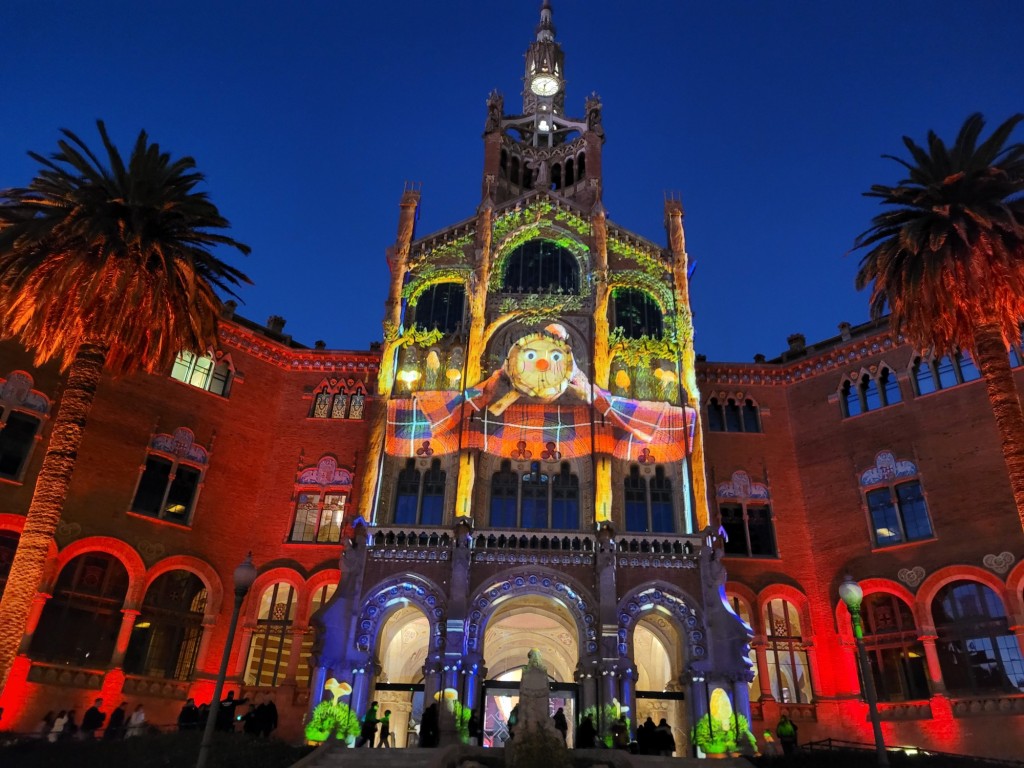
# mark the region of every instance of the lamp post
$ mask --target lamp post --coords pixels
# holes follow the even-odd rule
[[[197,761],[196,768],[205,768],[220,707],[220,701],[226,676],[230,653],[233,642],[242,603],[257,576],[257,570],[252,561],[251,551],[233,572],[234,590],[234,605],[220,667]]]
[[[889,764],[878,712],[876,691],[863,638],[861,607],[863,596],[863,589],[848,573],[839,587],[839,594],[850,613],[855,640],[863,692],[868,705],[870,718],[872,725],[878,764],[879,768],[888,768]]]

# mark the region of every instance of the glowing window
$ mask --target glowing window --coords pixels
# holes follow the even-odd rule
[[[527,242],[514,249],[505,261],[503,280],[503,291],[514,293],[543,294],[556,293],[578,295],[580,291],[580,270],[576,258],[569,250],[550,241],[538,239]]]
[[[799,613],[794,605],[783,599],[773,599],[766,604],[764,612],[764,623],[767,640],[767,669],[774,698],[781,703],[810,703],[813,699],[809,663],[801,632]]]
[[[295,618],[297,604],[295,588],[285,582],[278,582],[266,588],[261,596],[257,617],[257,626],[251,638],[245,677],[245,684],[263,687],[275,687],[284,680],[292,650],[291,628]]]
[[[183,351],[178,354],[171,371],[171,377],[179,381],[223,397],[227,397],[229,393],[232,371],[229,363],[223,359],[218,363],[212,355],[198,356],[188,351]]]
[[[202,580],[194,574],[180,569],[161,575],[148,587],[141,611],[135,622],[125,657],[124,670],[130,674],[186,681],[192,679],[203,631],[203,619],[206,607],[207,593]]]

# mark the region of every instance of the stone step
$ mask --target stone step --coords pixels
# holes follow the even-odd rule
[[[463,746],[456,748],[427,749],[413,748],[399,749],[335,748],[311,761],[302,763],[302,768],[428,768],[432,766],[457,765],[476,758],[482,763],[493,763],[495,755],[504,751],[499,749],[483,749]],[[611,768],[713,768],[751,768],[751,763],[741,758],[729,758],[709,761],[687,758],[631,755],[625,752],[609,750],[570,750],[576,768],[584,768],[589,765]]]

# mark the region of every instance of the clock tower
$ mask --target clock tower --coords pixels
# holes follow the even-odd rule
[[[721,598],[725,576],[710,515],[699,413],[682,205],[675,198],[665,203],[666,245],[659,245],[610,222],[601,202],[601,103],[595,93],[584,100],[583,118],[566,115],[564,53],[556,41],[550,3],[545,0],[526,61],[521,114],[507,114],[499,92],[487,98],[482,195],[473,215],[424,237],[415,233],[420,190],[407,188],[401,199],[397,238],[387,257],[391,273],[376,393],[385,406],[374,412],[356,527],[343,556],[340,588],[321,616],[326,632],[315,685],[361,713],[371,700],[395,712],[393,732],[404,734],[430,703],[484,712],[484,744],[499,747],[527,650],[539,649],[552,679],[552,697],[574,723],[589,710],[608,733],[611,712],[668,720],[681,750],[697,722],[746,724],[749,714],[749,630]]]

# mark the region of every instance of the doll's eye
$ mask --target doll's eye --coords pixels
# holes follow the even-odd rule
[[[532,350],[526,350],[525,356],[527,360],[532,361],[536,359],[537,355],[536,351]]]
[[[561,361],[563,357],[563,353],[555,351],[551,353],[550,357],[552,361],[557,363]]]

